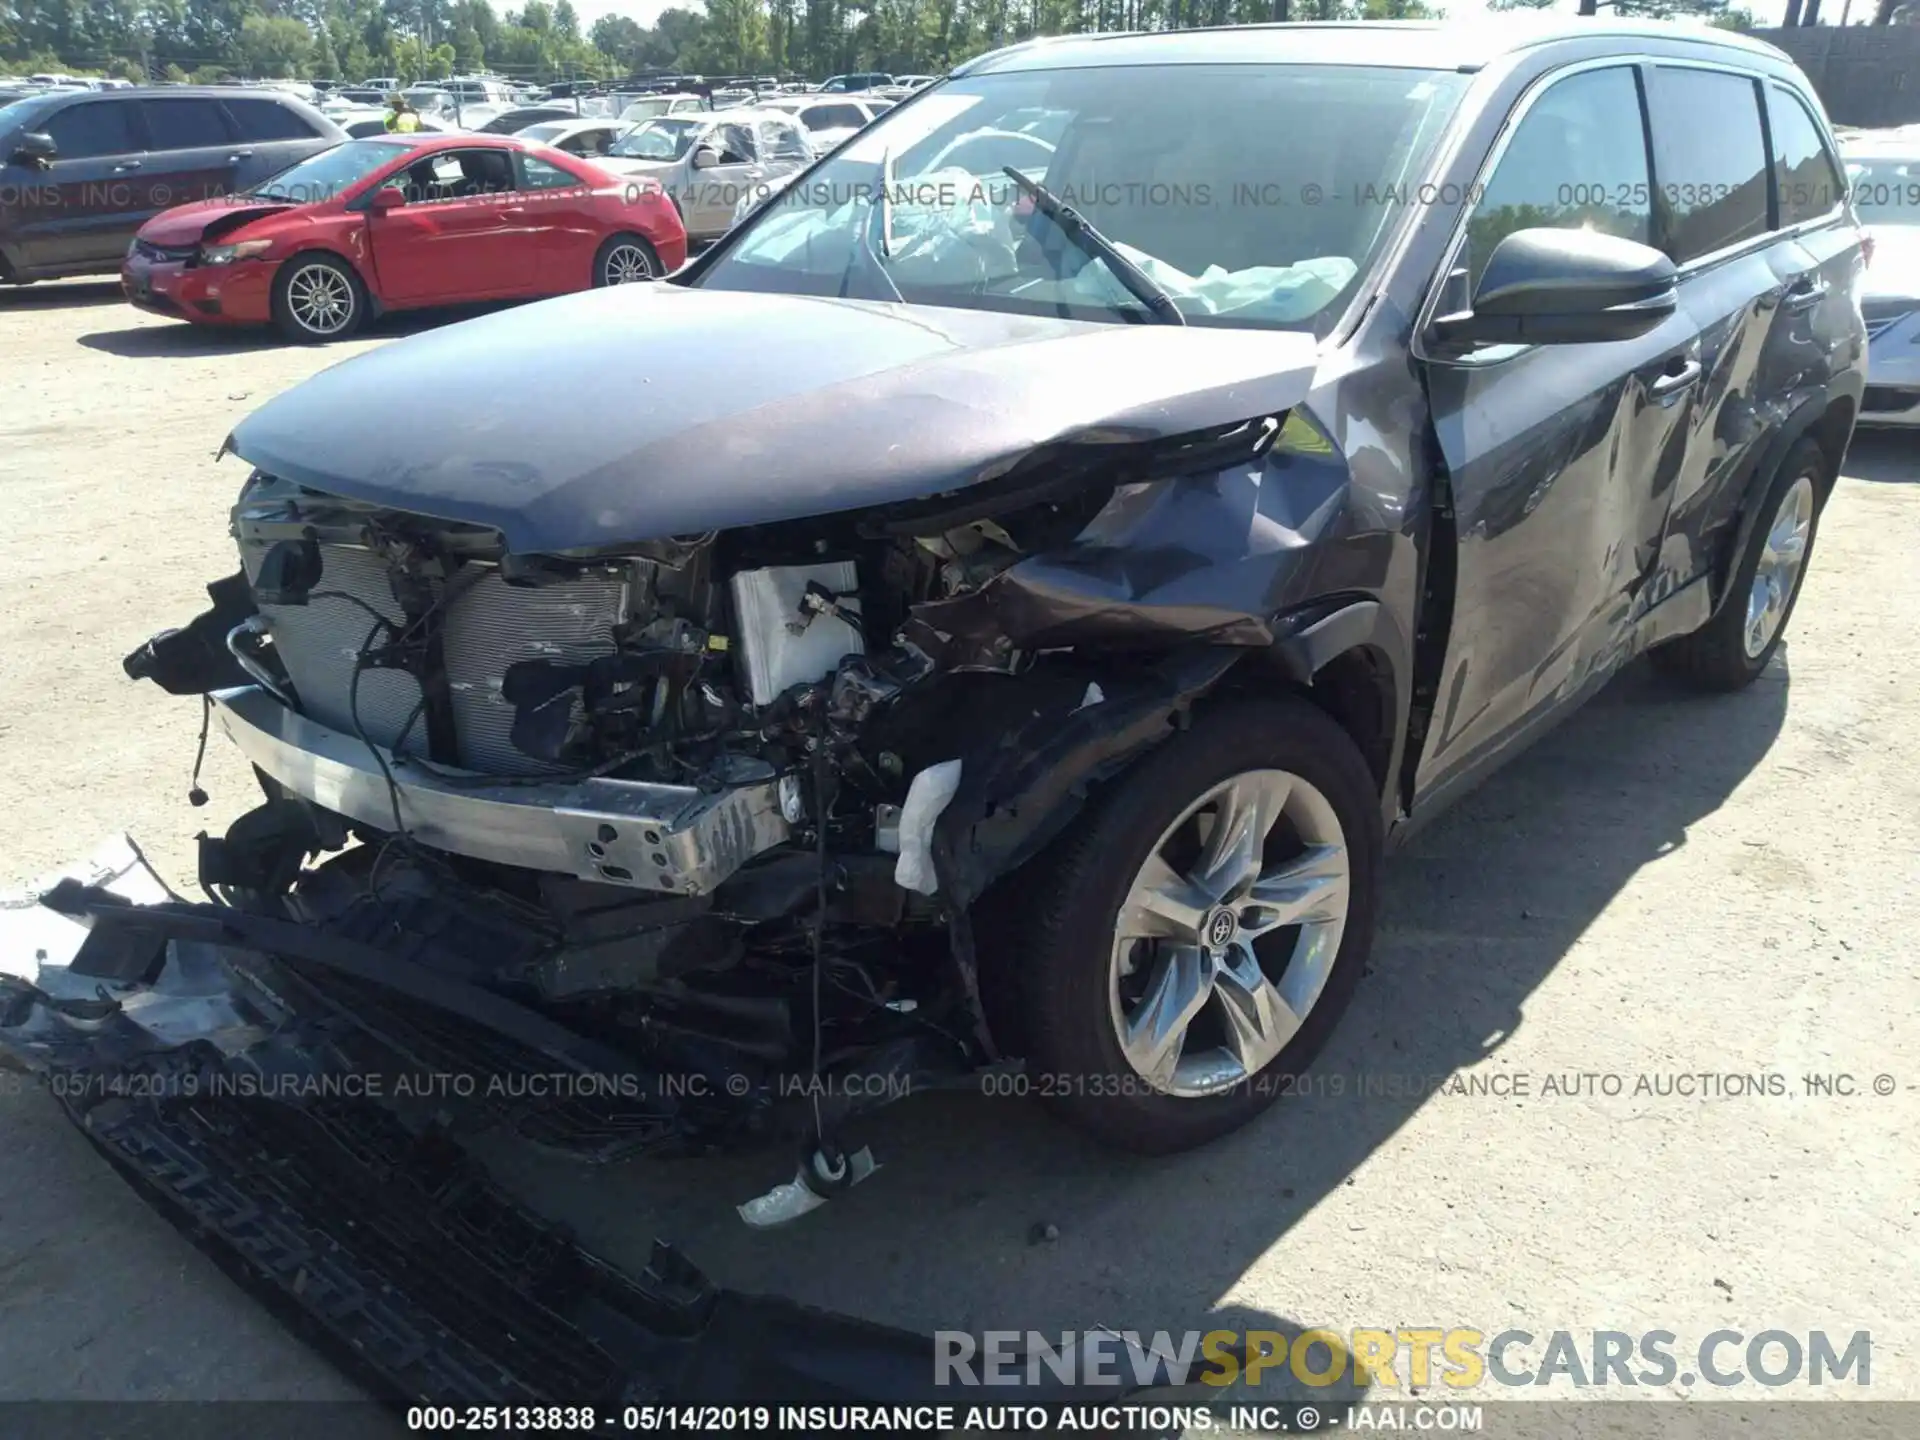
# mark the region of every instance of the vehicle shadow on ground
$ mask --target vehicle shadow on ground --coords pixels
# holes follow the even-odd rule
[[[1842,471],[1848,477],[1878,483],[1920,483],[1920,433],[1904,430],[1855,430]]]
[[[182,322],[143,324],[120,330],[98,332],[79,337],[78,344],[123,358],[143,359],[221,355],[285,347],[292,344],[270,327],[218,328]],[[401,312],[378,317],[345,344],[401,338],[505,308],[498,304]]]
[[[15,311],[80,307],[125,302],[118,280],[47,281],[27,286],[0,286],[0,314]]]
[[[1425,1103],[1503,1104],[1496,1099],[1433,1101],[1432,1078],[1483,1065],[1493,1074],[1501,1044],[1524,1025],[1527,999],[1641,867],[1687,843],[1689,827],[1718,809],[1767,752],[1784,724],[1789,686],[1785,655],[1745,694],[1709,698],[1676,689],[1641,663],[1388,862],[1380,941],[1355,1003],[1299,1093],[1238,1134],[1191,1155],[1150,1161],[1104,1151],[1053,1122],[1034,1101],[954,1092],[915,1098],[880,1112],[858,1130],[883,1167],[864,1185],[783,1231],[750,1232],[732,1208],[792,1174],[785,1154],[675,1162],[639,1161],[596,1171],[489,1137],[482,1147],[499,1178],[620,1264],[641,1265],[653,1235],[671,1239],[718,1281],[917,1329],[1211,1328],[1274,1323],[1237,1308],[1216,1309],[1274,1242],[1331,1195]],[[1396,1233],[1396,1249],[1445,1250],[1449,1225],[1473,1206],[1435,1173],[1432,1246]],[[1259,1303],[1288,1310],[1283,1273],[1261,1276]],[[1055,1226],[1058,1238],[1034,1243],[1034,1227]],[[1331,1317],[1301,1316],[1274,1327],[1323,1323]]]

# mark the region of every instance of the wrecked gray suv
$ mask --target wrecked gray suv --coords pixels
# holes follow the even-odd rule
[[[1782,54],[1734,34],[1589,21],[1543,30],[1311,26],[1057,40],[987,56],[886,114],[667,283],[558,299],[409,339],[331,369],[253,413],[227,446],[253,469],[230,516],[239,562],[205,615],[136,651],[129,672],[194,697],[258,771],[266,800],[200,852],[212,903],[129,905],[81,884],[48,899],[91,926],[66,980],[13,988],[6,1044],[43,1064],[163,1066],[187,1051],[268,1074],[384,1065],[617,1077],[606,1091],[471,1099],[540,1144],[597,1157],[788,1136],[801,1174],[744,1209],[757,1223],[789,1218],[867,1172],[856,1116],[873,1099],[1023,1061],[1021,1088],[1115,1145],[1177,1151],[1246,1123],[1320,1048],[1364,971],[1387,842],[1487,773],[1639,653],[1709,689],[1747,685],[1778,647],[1863,392],[1859,241],[1821,110]],[[185,957],[228,978],[202,1031],[142,1026],[129,997],[163,992]]]

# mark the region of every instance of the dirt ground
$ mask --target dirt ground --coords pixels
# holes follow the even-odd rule
[[[1682,1357],[1715,1330],[1872,1333],[1871,1388],[1663,1386],[1675,1396],[1920,1398],[1920,963],[1920,439],[1865,437],[1825,516],[1806,589],[1782,657],[1748,694],[1709,701],[1674,693],[1638,668],[1389,863],[1387,915],[1371,973],[1307,1094],[1204,1153],[1150,1164],[1098,1152],[1022,1101],[961,1095],[916,1100],[885,1113],[870,1132],[883,1171],[863,1188],[783,1233],[748,1233],[730,1207],[785,1176],[769,1157],[590,1170],[500,1150],[504,1172],[615,1259],[637,1260],[655,1234],[673,1237],[720,1280],[924,1328],[1473,1327],[1483,1331],[1672,1330]],[[312,372],[437,318],[320,351],[204,334],[131,312],[108,285],[62,285],[0,294],[0,817],[0,881],[19,885],[129,830],[176,883],[188,877],[192,837],[253,804],[252,782],[217,737],[207,756],[207,809],[186,805],[199,707],[122,678],[120,657],[152,631],[196,613],[204,583],[232,567],[224,517],[243,468],[212,458],[233,421]],[[31,1085],[0,1074],[0,1397],[325,1398],[354,1392],[135,1199]],[[1459,1073],[1480,1093],[1432,1093],[1431,1078]],[[1853,1094],[1822,1093],[1807,1077],[1849,1076]],[[1577,1399],[1564,1379],[1539,1393]]]

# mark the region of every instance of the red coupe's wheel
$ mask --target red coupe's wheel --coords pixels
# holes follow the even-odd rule
[[[350,265],[326,253],[310,252],[293,256],[281,266],[274,280],[272,309],[275,322],[284,336],[298,343],[318,343],[347,337],[359,328],[369,308],[365,288]]]
[[[603,287],[645,282],[659,278],[665,272],[659,257],[651,243],[636,235],[625,233],[610,237],[601,247],[596,257],[593,282],[596,287]]]

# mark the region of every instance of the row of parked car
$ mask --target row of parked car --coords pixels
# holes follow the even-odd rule
[[[863,92],[768,94],[751,105],[715,108],[715,97],[686,92],[627,97],[616,114],[582,116],[558,107],[515,107],[479,129],[457,129],[437,117],[413,135],[388,134],[382,114],[347,125],[282,88],[154,87],[114,92],[51,88],[0,107],[0,281],[15,283],[120,269],[128,299],[144,308],[206,325],[271,324],[303,342],[340,338],[383,310],[525,297],[654,278],[683,264],[689,247],[718,237],[758,202],[895,103]]]
[[[467,130],[435,114],[417,136],[388,136],[383,112],[342,117],[337,100],[313,108],[285,90],[175,87],[131,90],[49,86],[0,108],[0,280],[17,282],[120,268],[133,303],[203,324],[276,324],[291,338],[316,341],[350,334],[379,310],[529,296],[653,278],[672,270],[898,101],[891,94],[843,90],[756,94],[748,105],[686,90],[615,98],[571,96],[505,109]],[[1876,257],[1862,294],[1873,353],[1861,423],[1920,426],[1920,126],[1874,131],[1838,129],[1849,193]],[[1010,166],[1043,175],[1056,137],[1039,110],[963,136],[926,167],[996,177]],[[575,113],[589,101],[605,113]]]

